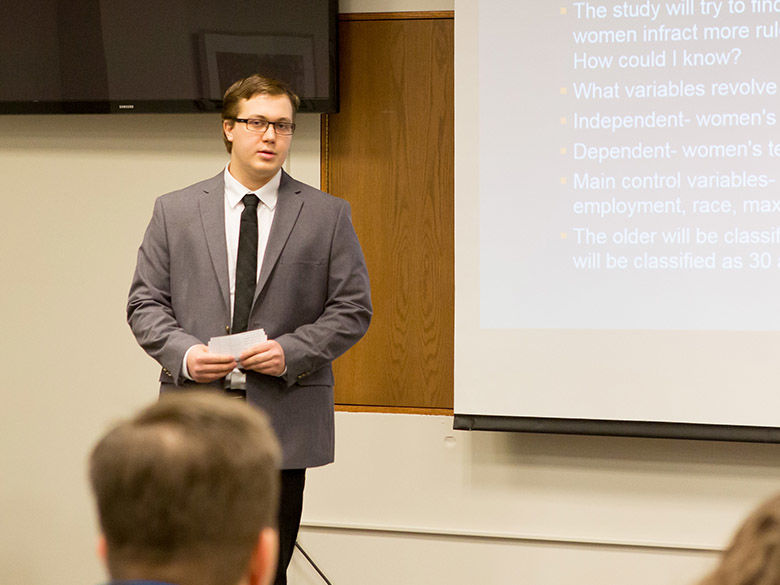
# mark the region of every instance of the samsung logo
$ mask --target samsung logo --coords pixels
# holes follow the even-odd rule
[[[123,109],[127,110],[128,109],[134,109],[135,106],[132,104],[119,104],[118,108],[121,110]]]

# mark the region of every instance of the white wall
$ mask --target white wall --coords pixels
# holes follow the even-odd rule
[[[555,585],[568,582],[620,585],[627,583],[681,585],[693,582],[708,569],[740,520],[754,505],[780,488],[780,445],[769,445],[648,439],[452,431],[451,417],[338,412],[336,464],[309,471],[301,543],[335,585],[401,583],[438,584],[469,583]],[[298,584],[312,585],[318,581],[300,555],[293,560]]]
[[[301,541],[337,585],[388,583],[503,583],[556,584],[575,578],[582,583],[687,583],[705,567],[741,515],[780,485],[780,446],[455,432],[448,417],[338,413],[337,464],[310,472]],[[92,443],[111,421],[156,398],[157,366],[137,347],[124,320],[124,307],[137,249],[157,195],[219,172],[226,159],[219,135],[218,116],[138,115],[128,116],[0,116],[0,174],[3,178],[0,257],[3,382],[0,386],[0,584],[51,585],[99,583],[105,576],[93,551],[97,531],[85,476],[85,460]],[[299,179],[319,184],[319,117],[302,115],[288,169]],[[406,9],[406,2],[344,2],[354,11]],[[315,584],[311,570],[296,556],[292,585]],[[452,9],[452,2],[414,2],[414,10]]]
[[[0,584],[98,583],[104,576],[94,553],[95,524],[85,476],[85,459],[93,442],[109,423],[156,397],[158,366],[138,348],[125,322],[124,307],[138,248],[156,196],[218,173],[228,159],[221,142],[219,116],[200,115],[74,116],[0,116],[0,174],[3,178],[0,268],[3,280],[0,308],[2,371],[0,422]],[[302,115],[288,169],[304,181],[319,183],[319,115]]]

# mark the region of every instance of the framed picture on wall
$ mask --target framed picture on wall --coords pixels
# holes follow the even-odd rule
[[[234,81],[255,73],[284,81],[299,95],[316,95],[316,74],[313,36],[283,36],[207,33],[200,33],[200,40],[204,98],[221,100],[226,90]]]

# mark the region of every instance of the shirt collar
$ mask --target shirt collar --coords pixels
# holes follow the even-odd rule
[[[230,207],[235,208],[242,200],[247,193],[254,193],[269,209],[274,210],[278,199],[278,191],[281,180],[281,169],[264,185],[260,188],[254,191],[250,190],[242,185],[240,182],[231,175],[227,164],[224,170],[225,196]]]

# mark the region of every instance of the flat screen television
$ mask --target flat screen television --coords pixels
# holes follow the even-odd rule
[[[218,112],[225,89],[235,80],[255,72],[286,81],[301,98],[301,112],[338,112],[337,0],[26,0],[5,3],[0,21],[0,114],[87,113]]]

